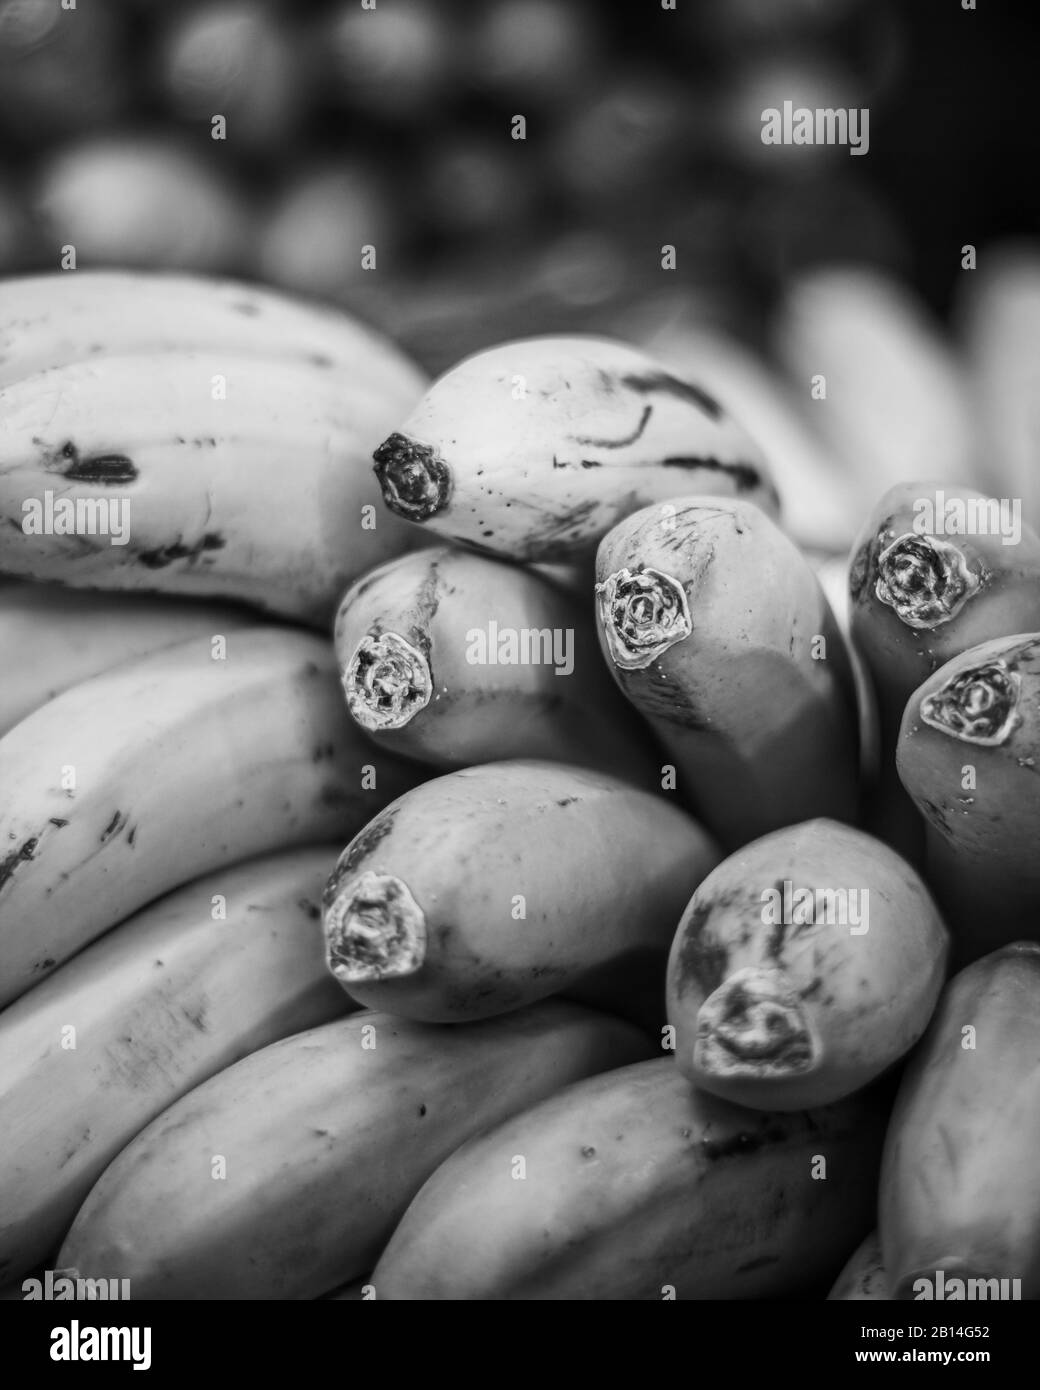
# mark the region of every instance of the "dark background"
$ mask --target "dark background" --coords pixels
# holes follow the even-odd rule
[[[771,302],[794,270],[823,260],[875,262],[907,279],[939,313],[947,311],[963,243],[1036,232],[1040,223],[1035,99],[1036,6],[1004,0],[980,0],[974,13],[952,0],[680,0],[674,13],[652,0],[379,0],[374,14],[354,0],[209,0],[77,0],[76,11],[61,12],[59,0],[0,0],[0,273],[57,268],[61,245],[75,244],[79,265],[153,265],[236,273],[344,304],[385,326],[436,371],[481,344],[525,332],[612,328],[627,307],[662,289],[660,245],[675,244],[678,263],[667,290],[687,297],[695,315],[755,342]],[[797,104],[870,107],[870,154],[857,158],[840,148],[768,149],[760,144],[761,110],[791,97]],[[377,246],[378,270],[361,271],[360,246]],[[227,116],[227,140],[210,139],[212,113]],[[513,114],[527,117],[527,141],[509,138]]]

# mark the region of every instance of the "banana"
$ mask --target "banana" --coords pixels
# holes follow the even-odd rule
[[[603,666],[587,604],[546,578],[523,568],[448,547],[433,547],[397,558],[355,582],[340,604],[335,623],[335,643],[348,706],[354,720],[385,748],[444,769],[515,758],[536,758],[577,763],[628,777],[647,788],[660,785],[660,761],[642,724],[619,695]]]
[[[375,452],[376,468],[388,509],[437,533],[513,559],[557,561],[587,553],[610,527],[636,509],[680,491],[742,496],[775,513],[776,495],[759,448],[706,391],[672,376],[646,355],[609,339],[548,337],[506,343],[470,357],[436,381],[409,417]]]
[[[890,488],[873,507],[856,540],[849,572],[852,636],[868,667],[878,697],[882,775],[870,817],[878,833],[915,859],[920,857],[921,825],[898,781],[895,770],[895,754],[904,710],[915,689],[944,663],[974,645],[997,636],[1040,628],[1040,538],[1017,517],[1009,503],[968,488],[915,479]]]
[[[630,1024],[560,1001],[549,1001],[503,1018],[455,1029],[427,1026],[366,1012],[302,1033],[252,1054],[174,1104],[126,1147],[94,1187],[72,1225],[58,1260],[89,1277],[128,1277],[135,1299],[312,1299],[369,1271],[418,1186],[463,1140],[580,1078],[645,1057],[650,1046]]]
[[[415,1198],[375,1267],[371,1280],[378,1299],[487,1300],[740,1299],[785,1296],[820,1277],[833,1277],[850,1245],[869,1230],[883,1125],[873,1098],[858,1096],[838,1106],[797,1115],[752,1113],[690,1088],[669,1057],[635,1064],[579,1083],[465,1144],[440,1166]]]
[[[1040,530],[1040,478],[1036,464],[1040,453],[1040,417],[1036,404],[1040,396],[1040,257],[1033,242],[988,245],[975,272],[958,277],[963,288],[955,305],[955,319],[972,390],[972,404],[981,428],[987,488],[995,494],[1021,499],[1026,520]]]
[[[864,1087],[906,1054],[924,1032],[943,985],[949,945],[946,929],[923,882],[895,853],[868,835],[838,823],[817,820],[770,834],[732,855],[709,874],[695,892],[676,933],[668,965],[667,994],[668,1022],[674,1027],[678,1069],[697,1085],[732,1102],[763,1109],[790,1110],[832,1103]]]
[[[317,922],[321,890],[336,851],[308,847],[228,869],[181,889],[124,923],[0,1014],[0,1130],[6,1135],[0,1159],[0,1281],[19,1276],[53,1252],[96,1179],[126,1143],[178,1097],[237,1060],[279,1038],[322,1024],[355,1007],[326,972]]]
[[[756,506],[736,500],[686,497],[641,510],[614,528],[600,543],[596,569],[600,638],[606,660],[622,691],[648,721],[677,772],[679,793],[711,833],[732,849],[771,830],[817,816],[854,820],[858,801],[858,756],[854,685],[846,647],[816,577],[793,543]]]
[[[343,853],[325,892],[324,921],[329,967],[351,995],[368,1006],[431,1022],[453,1022],[486,1017],[558,992],[585,999],[659,1028],[662,1020],[661,986],[665,959],[679,915],[697,885],[719,858],[713,842],[680,808],[604,774],[554,763],[516,761],[490,764],[450,773],[415,789],[370,821]]]
[[[74,591],[55,586],[14,583],[0,587],[0,651],[4,659],[3,681],[0,685],[0,736],[40,706],[72,686],[128,661],[196,636],[230,632],[254,620],[245,609],[134,595],[113,595]]]
[[[131,357],[164,353],[187,354],[200,351],[311,367],[319,378],[334,373],[344,390],[360,393],[362,383],[408,403],[419,399],[426,383],[422,372],[385,337],[345,313],[246,282],[178,273],[76,270],[0,281],[0,388],[51,368],[86,362],[100,356]]]
[[[200,636],[79,684],[23,720],[0,741],[0,1005],[15,998],[104,931],[163,893],[202,874],[251,855],[353,833],[366,819],[416,780],[417,771],[366,743],[343,709],[331,647],[314,636],[285,629],[257,627],[230,634],[224,646]]]
[[[835,266],[806,271],[790,283],[775,317],[772,333],[775,357],[804,405],[804,417],[841,471],[850,505],[862,516],[882,491],[909,478],[937,476],[952,484],[974,483],[978,478],[977,449],[966,378],[958,361],[913,293],[892,277],[874,268]]]
[[[951,928],[955,962],[961,965],[1018,938],[1040,939],[1040,856],[1036,853],[1040,814],[1040,631],[983,641],[948,662],[920,686],[907,703],[896,757],[899,777],[926,822],[927,875]]]
[[[873,1301],[889,1299],[887,1278],[884,1268],[879,1237],[876,1231],[868,1236],[851,1256],[828,1295],[828,1301]]]
[[[40,580],[59,580],[74,587],[137,589],[240,599],[280,614],[324,626],[352,577],[409,545],[415,532],[384,513],[362,459],[412,394],[392,384],[375,386],[295,363],[270,363],[211,352],[100,358],[39,373],[0,390],[0,570]]]
[[[1040,1138],[1040,946],[1016,942],[975,962],[950,981],[930,1028],[904,1074],[884,1146],[878,1229],[893,1298],[1040,1298],[1040,1172],[1036,1159]]]

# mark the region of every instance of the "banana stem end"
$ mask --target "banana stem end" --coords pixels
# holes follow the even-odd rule
[[[402,880],[392,875],[366,871],[341,886],[325,908],[324,925],[327,964],[332,974],[347,988],[352,984],[411,975],[419,970],[425,958],[426,942],[425,916],[408,887]]]
[[[348,708],[355,722],[368,731],[394,730],[404,726],[429,704],[432,694],[432,675],[427,657],[396,632],[364,637],[354,652],[342,677]]]
[[[431,446],[424,445],[401,434],[393,433],[374,451],[375,469],[387,508],[407,520],[423,522],[447,506],[451,488],[451,479],[448,467]]]
[[[763,1079],[802,1075],[814,1068],[819,1059],[819,1048],[804,1009],[781,971],[747,968],[732,975],[705,1000],[698,1013],[694,1060],[695,1068],[706,1075],[721,1078],[741,1076]]]

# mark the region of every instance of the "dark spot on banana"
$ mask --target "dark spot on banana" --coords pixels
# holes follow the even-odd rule
[[[578,797],[575,796],[571,796],[560,799],[555,804],[560,807],[565,807],[578,801]]]
[[[710,901],[699,903],[695,906],[684,929],[683,941],[679,956],[679,967],[678,976],[681,989],[688,983],[697,983],[707,994],[715,991],[723,981],[728,962],[728,954],[725,948],[705,937],[705,929],[718,904]]]
[[[736,1273],[752,1272],[778,1262],[779,1257],[765,1255],[738,1266]]]
[[[167,546],[148,551],[138,552],[137,561],[149,569],[161,569],[179,560],[194,560],[204,553],[225,548],[226,539],[218,533],[206,533],[199,541],[190,546],[184,545],[181,538]]]
[[[305,898],[301,898],[297,904],[303,911],[310,920],[318,920],[321,915],[320,906]]]
[[[103,844],[122,829],[125,827],[127,818],[117,809],[108,825],[102,833],[99,841]]]
[[[329,890],[334,894],[338,883],[354,874],[363,860],[367,858],[392,830],[397,813],[393,808],[379,814],[358,833],[347,847],[329,882]]]
[[[24,863],[33,859],[35,850],[38,844],[38,837],[33,837],[28,839],[17,849],[0,860],[0,891],[12,877],[16,870]]]
[[[656,372],[643,375],[628,375],[622,378],[622,385],[640,394],[658,393],[674,396],[688,401],[696,405],[715,420],[721,418],[724,412],[719,402],[702,388],[663,372]]]
[[[754,1132],[742,1131],[728,1139],[716,1141],[705,1138],[701,1140],[701,1151],[706,1158],[712,1161],[721,1158],[749,1155],[759,1150],[769,1143],[782,1142],[788,1137],[788,1131],[781,1125],[772,1125]]]
[[[581,1153],[584,1158],[590,1159],[596,1156],[596,1149],[592,1146],[582,1146]]]
[[[419,1106],[419,1117],[425,1117],[427,1113],[427,1107],[424,1103]]]
[[[434,449],[416,442],[398,433],[393,433],[374,451],[375,471],[381,487],[385,503],[391,511],[409,520],[421,522],[441,511],[447,504],[451,490],[451,479],[447,465],[437,457]]]
[[[131,482],[138,478],[138,470],[130,458],[120,454],[97,455],[82,458],[73,443],[67,442],[61,450],[61,457],[68,465],[61,469],[62,476],[72,481],[109,485]]]
[[[633,432],[628,436],[616,439],[600,439],[589,437],[575,437],[575,443],[596,447],[615,448],[628,446],[638,441],[645,429],[653,410],[652,405],[646,405],[643,410],[639,421]],[[601,466],[598,462],[582,460],[582,467],[597,467]]]
[[[247,317],[258,317],[261,312],[260,307],[251,301],[236,301],[230,306],[234,312]]]
[[[59,818],[50,818],[50,823],[58,828],[62,828],[68,825],[69,822],[65,819]]]
[[[732,478],[738,493],[758,489],[764,483],[761,474],[757,468],[750,464],[743,462],[726,463],[711,456],[668,456],[661,460],[662,466],[695,469],[725,474]]]

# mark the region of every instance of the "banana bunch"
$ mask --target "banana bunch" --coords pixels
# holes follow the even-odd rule
[[[942,1280],[1039,1293],[1035,1163],[1039,933],[1040,541],[993,496],[918,467],[953,371],[923,326],[863,277],[842,302],[863,317],[873,396],[850,404],[839,336],[816,292],[799,297],[786,340],[794,357],[827,347],[836,420],[892,405],[897,476],[878,503],[883,422],[874,417],[841,465],[810,438],[761,364],[684,337],[665,363],[609,338],[528,338],[470,356],[427,389],[412,364],[351,320],[243,284],[112,272],[0,284],[0,1077],[0,1288],[32,1287],[39,1272],[128,1281],[133,1299],[864,1299],[941,1297]],[[127,507],[126,538],[44,525],[90,500],[96,519]]]
[[[317,626],[325,624],[350,579],[408,545],[406,527],[375,509],[379,494],[365,461],[388,427],[416,401],[423,377],[398,351],[352,321],[243,284],[211,284],[191,277],[76,272],[67,291],[64,277],[35,277],[0,289],[0,572],[81,588],[132,590],[237,600]]]

